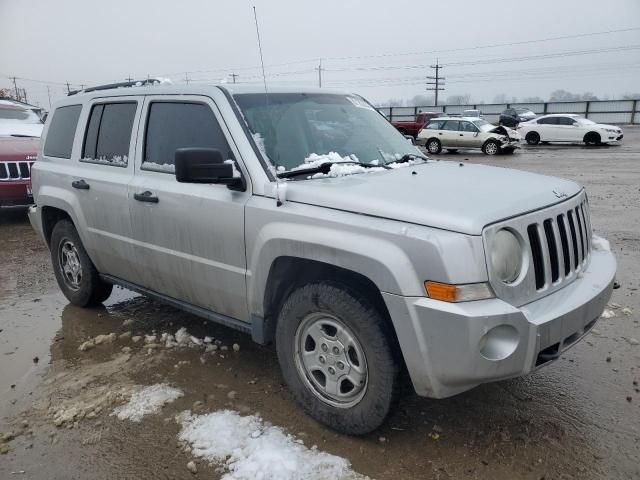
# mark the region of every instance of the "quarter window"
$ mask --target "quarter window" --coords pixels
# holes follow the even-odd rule
[[[82,161],[91,162],[123,167],[127,166],[131,140],[132,129],[137,107],[137,102],[123,102],[119,103],[98,104],[92,107],[86,131],[83,149]]]
[[[210,107],[204,104],[197,103],[155,102],[150,104],[147,122],[143,165],[143,169],[165,172],[173,172],[175,168],[175,151],[180,148],[194,147],[219,149],[225,159],[234,159],[223,132]]]
[[[49,156],[70,159],[79,116],[82,108],[82,105],[71,105],[69,106],[60,107],[55,110],[48,130],[43,152],[45,156]]]

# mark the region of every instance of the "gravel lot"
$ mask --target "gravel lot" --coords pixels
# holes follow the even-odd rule
[[[484,385],[448,400],[419,399],[408,389],[387,424],[379,431],[362,438],[343,437],[314,423],[295,406],[282,382],[273,348],[254,345],[248,337],[117,288],[106,306],[86,311],[69,305],[56,286],[46,249],[36,238],[22,210],[0,211],[0,237],[3,247],[0,275],[0,478],[50,479],[55,478],[222,478],[226,472],[193,457],[177,437],[180,428],[173,416],[186,409],[201,413],[230,408],[244,415],[257,414],[311,446],[350,460],[354,471],[378,479],[458,478],[525,479],[640,478],[640,293],[640,129],[627,128],[622,145],[596,147],[547,145],[525,147],[511,156],[488,157],[476,150],[438,156],[442,159],[489,164],[571,178],[587,186],[595,232],[609,239],[618,260],[620,289],[616,290],[609,306],[610,318],[602,318],[590,335],[553,364],[525,378]],[[119,419],[108,414],[127,399],[137,387],[165,382],[184,391],[184,395],[138,423]],[[131,337],[175,332],[184,325],[194,337],[218,339],[217,351],[204,345],[169,349],[143,338],[136,342]],[[116,333],[84,351],[77,349],[88,339]]]

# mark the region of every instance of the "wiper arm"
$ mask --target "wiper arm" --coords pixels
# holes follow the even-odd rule
[[[389,162],[386,162],[385,165],[400,163],[406,163],[414,159],[421,159],[427,161],[430,159],[424,155],[409,153],[404,155],[400,158]]]
[[[330,172],[332,165],[349,164],[359,165],[365,168],[369,168],[382,167],[381,165],[375,165],[367,164],[355,161],[349,161],[345,162],[341,161],[342,162],[325,162],[317,166],[313,167],[304,168],[278,173],[277,176],[279,178],[290,178],[303,175],[307,175],[319,173],[327,174]]]

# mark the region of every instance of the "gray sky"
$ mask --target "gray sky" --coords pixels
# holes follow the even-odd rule
[[[470,93],[472,101],[491,102],[498,93],[516,97],[539,96],[546,98],[550,92],[559,88],[581,93],[587,91],[614,98],[622,94],[640,91],[640,29],[630,31],[489,48],[493,45],[640,27],[640,0],[573,0],[485,1],[325,0],[312,2],[301,0],[107,0],[0,0],[0,88],[14,86],[7,76],[19,77],[18,86],[26,88],[30,102],[48,106],[47,84],[54,100],[64,94],[66,80],[74,87],[122,80],[127,77],[165,76],[183,82],[187,71],[191,81],[219,82],[235,72],[241,82],[261,82],[252,5],[257,8],[269,83],[316,85],[318,59],[323,58],[323,85],[357,92],[381,105],[391,98],[408,98],[425,93],[424,77],[433,73],[427,66],[438,60],[445,65],[446,89],[440,97]]]

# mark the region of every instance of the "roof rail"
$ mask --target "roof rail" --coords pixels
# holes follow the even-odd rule
[[[89,87],[85,89],[69,91],[68,96],[71,96],[83,92],[88,92],[128,87],[158,84],[161,83],[161,80],[156,78],[149,78],[149,79],[120,82]]]

